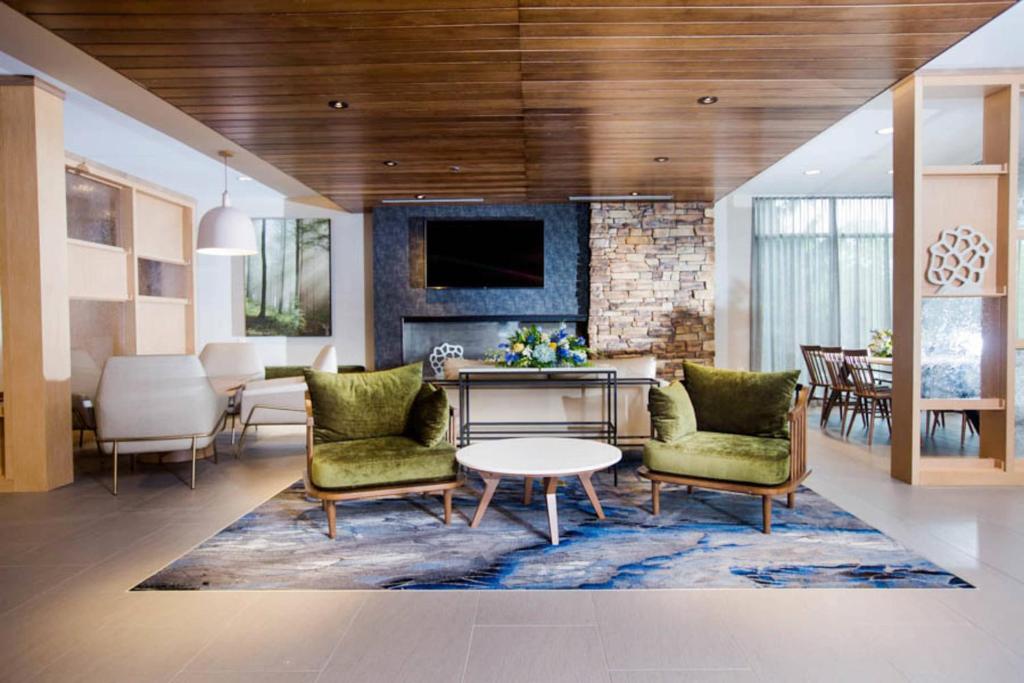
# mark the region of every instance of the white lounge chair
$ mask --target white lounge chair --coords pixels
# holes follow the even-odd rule
[[[303,376],[259,380],[247,382],[241,391],[240,400],[240,418],[243,424],[236,451],[236,457],[240,455],[246,433],[250,426],[267,425],[306,425],[305,400],[306,384]],[[315,370],[336,373],[338,366],[336,348],[332,345],[326,345],[321,350],[310,367]]]
[[[140,356],[115,356],[108,359],[104,367],[96,394],[95,411],[99,446],[102,452],[113,455],[113,493],[117,496],[119,455],[191,450],[191,488],[196,488],[196,451],[213,444],[216,456],[215,435],[223,428],[228,398],[217,393],[210,383],[205,370],[197,357],[184,355],[144,355]]]
[[[263,380],[265,376],[265,366],[254,344],[247,342],[212,342],[205,345],[199,357],[213,387],[220,394],[228,398],[228,414],[231,420],[231,441],[235,442],[235,427],[240,410],[239,391],[249,381]]]

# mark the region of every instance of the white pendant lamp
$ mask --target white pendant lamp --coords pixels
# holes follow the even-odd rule
[[[227,160],[233,155],[228,151],[217,152],[224,159],[224,191],[222,195],[222,206],[211,209],[203,215],[199,225],[197,247],[196,252],[204,254],[233,256],[238,255],[256,255],[258,251],[254,227],[252,221],[244,212],[232,207],[227,189]]]

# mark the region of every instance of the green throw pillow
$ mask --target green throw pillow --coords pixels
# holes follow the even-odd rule
[[[304,373],[312,404],[314,423],[314,439],[318,443],[389,436],[404,435],[410,410],[422,384],[422,363],[416,363],[385,371],[344,374],[329,373],[306,369]]]
[[[799,374],[798,370],[778,372],[750,372],[718,369],[684,361],[684,384],[692,401],[699,430],[762,437],[789,438],[787,414],[792,402]]]
[[[649,391],[648,404],[648,409],[651,414],[656,435],[658,440],[669,443],[677,441],[684,437],[697,431],[697,423],[692,402],[684,386],[678,381],[674,381],[666,387],[652,386]]]
[[[408,421],[407,430],[410,437],[426,447],[432,447],[440,443],[445,436],[448,427],[449,413],[449,404],[446,391],[431,384],[425,383],[420,389],[413,403]]]

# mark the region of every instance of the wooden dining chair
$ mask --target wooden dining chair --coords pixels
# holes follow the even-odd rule
[[[840,434],[844,434],[845,430],[847,417],[855,402],[855,388],[845,364],[844,356],[839,353],[823,353],[822,357],[829,376],[829,393],[827,409],[823,409],[823,426],[827,425],[832,409],[838,406],[840,410],[841,423]]]
[[[820,347],[811,354],[812,359],[815,364],[817,372],[822,381],[826,383],[826,388],[822,403],[820,426],[824,427],[831,413],[833,406],[831,402],[835,396],[829,372],[824,358],[828,354],[841,353],[841,347]]]
[[[822,388],[822,393],[821,400],[824,402],[828,392],[828,385],[827,376],[820,375],[820,368],[814,353],[821,351],[820,345],[800,345],[800,349],[808,372],[810,392],[808,397],[809,403],[815,399],[815,393],[818,388]]]
[[[976,434],[974,426],[970,421],[965,411],[951,411],[939,410],[935,411],[929,410],[926,415],[926,433],[929,437],[934,439],[936,430],[940,425],[944,430],[946,426],[945,417],[947,413],[951,413],[960,414],[961,422],[960,449],[964,448],[968,431],[972,437]]]
[[[847,436],[852,431],[852,427],[858,414],[867,418],[868,437],[866,442],[870,447],[872,443],[875,420],[880,416],[885,419],[891,435],[892,428],[891,419],[891,411],[892,389],[876,382],[872,367],[867,358],[863,356],[844,356],[845,364],[849,371],[854,387],[854,394],[856,399],[853,416],[847,429]]]

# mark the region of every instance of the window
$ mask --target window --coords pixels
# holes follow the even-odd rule
[[[801,344],[865,348],[872,329],[891,328],[892,256],[892,199],[883,197],[857,197],[849,198],[755,198],[753,228],[751,367],[760,370],[804,369],[799,350]]]

